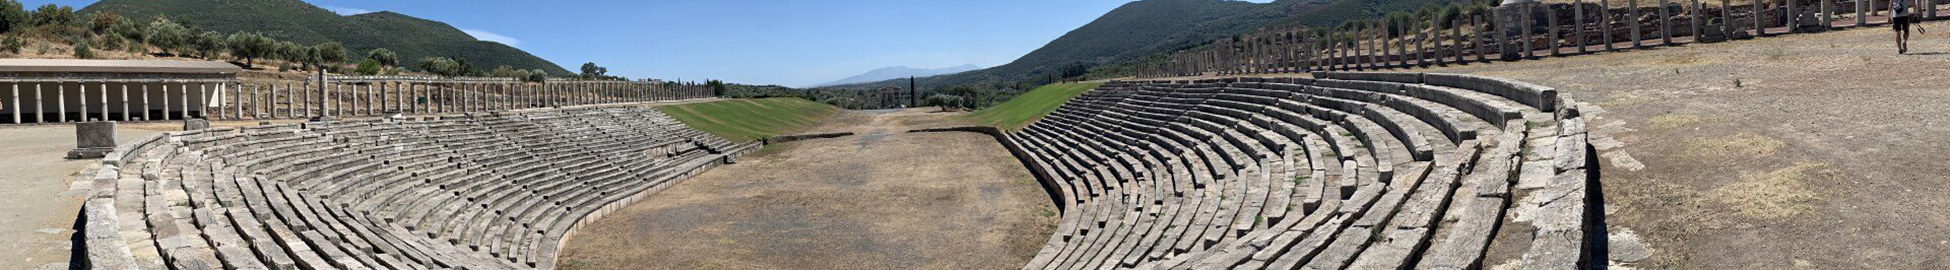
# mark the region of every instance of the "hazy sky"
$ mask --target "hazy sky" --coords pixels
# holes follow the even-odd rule
[[[611,74],[629,77],[695,80],[710,78],[742,83],[802,86],[831,81],[883,67],[902,66],[933,68],[972,64],[989,67],[1008,63],[1130,0],[605,0],[601,1],[431,0],[306,0],[312,4],[346,14],[376,11],[392,11],[417,17],[446,22],[481,39],[510,44],[573,70],[586,61],[609,67]],[[82,7],[94,0],[24,0],[29,9],[48,2]]]

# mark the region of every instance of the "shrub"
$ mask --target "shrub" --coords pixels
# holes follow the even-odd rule
[[[159,17],[150,23],[147,36],[147,43],[157,47],[165,53],[180,53],[187,47],[189,39],[189,29],[181,25],[163,18]]]
[[[103,44],[102,49],[109,51],[114,51],[123,49],[123,45],[127,42],[122,38],[117,36],[103,36]]]
[[[23,4],[14,0],[0,0],[0,33],[10,33],[17,29],[23,28],[29,25],[29,20],[30,16],[24,8]]]
[[[31,15],[33,24],[37,26],[56,25],[66,25],[76,21],[76,16],[72,7],[53,4],[47,4],[40,7]]]
[[[378,48],[369,52],[366,59],[377,61],[381,66],[391,67],[399,65],[398,57],[396,53],[386,48]]]
[[[378,75],[381,71],[381,64],[377,60],[371,59],[365,59],[359,63],[354,72],[359,75]]]
[[[79,59],[91,59],[95,57],[94,53],[87,42],[83,41],[76,41],[74,49],[74,56]]]
[[[10,35],[1,40],[0,41],[0,49],[3,49],[7,52],[14,54],[20,54],[25,45],[23,40],[19,37]]]

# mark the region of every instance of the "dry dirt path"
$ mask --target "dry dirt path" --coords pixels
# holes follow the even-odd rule
[[[1027,171],[990,137],[973,133],[903,133],[911,129],[962,125],[948,114],[914,110],[845,112],[810,132],[856,132],[855,136],[776,144],[735,164],[722,166],[621,210],[584,229],[569,243],[560,261],[564,269],[1015,269],[1029,261],[1053,229],[1056,213],[1049,200]]]
[[[1604,108],[1592,123],[1596,133],[1610,137],[1594,139],[1604,158],[1604,188],[1614,234],[1627,229],[1646,239],[1653,251],[1650,258],[1626,266],[1652,269],[1950,269],[1950,201],[1950,106],[1950,33],[1950,23],[1925,23],[1932,33],[1913,35],[1912,55],[1896,55],[1888,28],[1876,28],[1550,59],[1414,70],[1499,76],[1557,87],[1579,100]]]
[[[72,190],[71,186],[80,171],[93,164],[100,163],[100,159],[66,160],[66,153],[76,146],[74,125],[29,125],[0,127],[0,265],[0,269],[67,269],[70,262],[75,222],[83,201],[83,191]],[[118,128],[118,141],[124,144],[163,132],[180,130],[180,124],[169,122],[123,123]]]

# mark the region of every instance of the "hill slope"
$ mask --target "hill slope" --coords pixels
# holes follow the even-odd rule
[[[987,69],[921,80],[924,88],[958,85],[981,85],[1008,84],[1045,78],[1054,73],[1130,63],[1147,56],[1159,55],[1200,45],[1218,38],[1247,32],[1286,17],[1288,7],[1325,0],[1282,0],[1267,4],[1224,0],[1145,0],[1128,3],[1008,64]],[[845,86],[850,89],[871,89],[886,86],[905,86],[904,80]]]
[[[419,59],[427,57],[452,57],[469,61],[478,68],[487,69],[502,65],[523,69],[541,69],[553,74],[571,74],[568,69],[518,49],[494,42],[480,41],[445,23],[413,17],[393,12],[378,12],[347,16],[341,16],[328,10],[297,0],[103,0],[80,10],[84,14],[100,11],[111,11],[139,21],[146,21],[158,16],[164,16],[187,25],[228,34],[239,31],[255,31],[280,40],[309,44],[331,41],[343,42],[356,59],[362,58],[364,53],[375,48],[385,48],[395,51],[407,65],[415,64]]]
[[[948,74],[952,74],[982,69],[982,67],[973,65],[963,65],[959,66],[933,69],[920,69],[903,66],[891,67],[876,69],[862,74],[823,84],[815,85],[815,87],[850,84],[874,82],[886,80],[903,79],[911,77],[928,77]]]
[[[1123,74],[1118,71],[1144,59],[1162,57],[1177,51],[1199,47],[1221,38],[1236,36],[1276,25],[1331,26],[1347,20],[1376,18],[1389,12],[1410,11],[1428,5],[1436,5],[1469,0],[1279,0],[1265,4],[1224,0],[1142,0],[1126,4],[1022,57],[1008,64],[982,70],[919,80],[923,89],[962,85],[990,86],[994,88],[1017,83],[1040,84],[1049,82],[1053,78],[1071,77],[1086,72],[1102,74]],[[905,87],[905,80],[839,86],[848,89],[873,89],[890,86]]]

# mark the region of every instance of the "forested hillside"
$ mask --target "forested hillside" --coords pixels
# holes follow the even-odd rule
[[[144,23],[159,15],[188,26],[225,33],[242,32],[260,32],[271,38],[307,44],[334,41],[343,43],[350,52],[362,53],[379,47],[395,51],[405,66],[417,65],[421,58],[446,57],[467,61],[471,66],[488,68],[505,65],[518,69],[540,69],[555,75],[573,74],[561,66],[507,45],[479,40],[445,23],[417,18],[392,12],[378,12],[348,16],[341,16],[325,9],[297,0],[103,0],[80,10],[79,14],[92,14],[98,11],[109,11]]]

